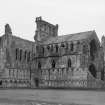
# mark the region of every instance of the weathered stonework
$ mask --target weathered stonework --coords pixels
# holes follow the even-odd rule
[[[37,52],[36,59],[37,57],[36,64],[36,70],[40,71],[39,72],[39,80],[37,85],[40,87],[45,87],[62,88],[67,87],[65,88],[73,87],[92,88],[98,88],[103,87],[104,83],[103,74],[104,71],[103,66],[103,60],[102,55],[103,57],[103,51],[100,45],[100,43],[95,31],[86,31],[88,32],[84,32],[73,34],[62,36],[57,36],[59,35],[53,36],[51,34],[45,35],[44,40],[41,40],[37,42],[37,39],[35,39],[37,46],[36,50]],[[37,29],[39,33],[45,33],[46,31],[46,26],[49,26],[50,23],[48,23],[40,19],[36,21],[38,28]],[[37,36],[43,36],[43,34],[38,34],[36,33]],[[51,29],[49,33],[53,33]],[[44,23],[45,27],[43,29],[43,25]]]
[[[33,42],[19,38],[20,37],[13,36],[11,31],[10,28],[7,27],[9,25],[5,25],[7,26],[5,27],[9,29],[4,29],[7,31],[5,31],[6,33],[0,38],[1,40],[0,57],[0,69],[2,73],[1,72],[0,81],[0,87],[31,87],[31,69],[34,69],[31,66],[31,62],[30,62],[32,58],[32,54],[34,50],[32,50],[34,47],[34,42]]]
[[[36,20],[37,25],[36,30],[35,37],[34,35],[35,42],[32,42],[12,35],[12,31],[8,23],[5,27],[5,33],[0,39],[0,87],[10,87],[14,88],[18,87],[37,88],[73,88],[100,88],[104,87],[104,58],[103,60],[104,52],[104,47],[100,46],[100,43],[95,31],[90,31],[73,34],[61,36],[58,36],[58,25],[53,25],[45,21],[40,17],[39,16]]]

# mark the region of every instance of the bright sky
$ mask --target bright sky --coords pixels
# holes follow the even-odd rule
[[[59,35],[69,34],[86,31],[91,30],[95,30],[97,34],[100,39],[103,34],[105,35],[105,0],[0,0],[0,34],[1,36],[4,32],[4,25],[7,23],[9,23],[12,29],[13,34],[20,37],[33,41],[33,39],[35,32],[36,25],[35,22],[35,18],[39,16],[42,16],[43,19],[54,24],[59,24]]]

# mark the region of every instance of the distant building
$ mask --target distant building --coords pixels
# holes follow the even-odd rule
[[[83,32],[72,34],[60,36],[58,36],[58,25],[54,25],[47,22],[41,19],[43,18],[37,16],[36,21],[37,26],[36,28],[35,37],[34,35],[35,42],[32,42],[12,35],[12,31],[8,23],[5,27],[5,33],[0,39],[0,87],[12,87],[16,88],[20,87],[37,88],[72,88],[76,87],[83,88],[100,88],[104,87],[104,51],[103,47],[100,43],[95,31],[91,31]]]

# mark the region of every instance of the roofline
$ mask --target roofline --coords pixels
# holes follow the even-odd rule
[[[61,36],[72,35],[80,34],[83,33],[90,32],[94,32],[96,30],[91,30],[89,31],[85,31],[74,33],[70,34],[58,35],[58,37]]]

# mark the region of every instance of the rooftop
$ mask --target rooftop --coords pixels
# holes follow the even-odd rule
[[[68,41],[73,41],[87,39],[88,38],[93,34],[94,30],[90,31],[89,31],[77,33],[65,35],[58,36],[54,37],[51,37],[43,42],[45,44],[58,43]]]

